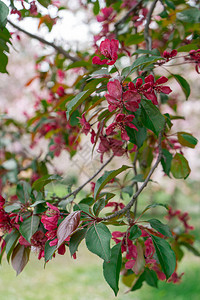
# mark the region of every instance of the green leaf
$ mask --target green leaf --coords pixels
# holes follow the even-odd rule
[[[143,284],[143,283],[145,280],[145,274],[144,271],[135,283],[131,289],[131,291],[134,291],[141,288]]]
[[[178,140],[181,145],[191,148],[195,148],[196,144],[197,146],[198,140],[194,137],[192,135],[192,134],[185,132],[178,132]]]
[[[122,172],[131,167],[124,165],[122,167],[116,170],[109,171],[105,171],[103,175],[97,181],[95,187],[94,194],[94,198],[97,199],[100,192],[108,182]]]
[[[178,20],[189,23],[200,23],[200,10],[197,8],[193,8],[195,7],[191,8],[185,10],[181,12],[178,12],[176,15]]]
[[[200,252],[191,245],[185,242],[181,242],[180,245],[180,246],[184,246],[185,247],[191,252],[195,255],[199,257],[200,257]]]
[[[130,230],[130,232],[129,239],[132,240],[136,239],[141,236],[142,232],[140,228],[136,225],[133,225]]]
[[[9,205],[4,208],[4,210],[8,213],[12,212],[16,210],[19,210],[21,208],[21,204],[19,203],[14,203],[11,205]]]
[[[32,191],[31,187],[29,183],[25,181],[20,181],[17,185],[16,194],[18,197],[20,202],[25,204],[26,203],[30,200],[31,192]]]
[[[93,211],[96,217],[97,216],[98,216],[100,212],[105,206],[106,204],[105,199],[101,198],[98,200],[97,201],[94,205],[93,207]]]
[[[56,246],[51,246],[48,244],[52,241],[47,241],[45,244],[44,257],[45,255],[45,263],[50,260],[52,259],[54,253],[55,253],[57,246],[55,245]]]
[[[109,262],[111,254],[110,247],[111,234],[109,230],[105,225],[101,223],[97,224],[94,223],[89,229],[87,232],[86,237],[86,245],[88,249],[88,250],[97,255],[101,258],[107,262]]]
[[[147,268],[146,267],[144,272],[145,276],[145,280],[147,283],[149,285],[153,287],[156,287],[157,289],[158,285],[158,278],[156,272]]]
[[[4,2],[0,1],[0,29],[3,29],[3,26],[4,28],[7,22],[7,17],[9,12],[9,8],[7,6]]]
[[[176,265],[176,259],[174,251],[171,248],[171,247],[167,241],[159,237],[151,235],[152,240],[156,251],[156,253],[162,269],[165,274],[167,279],[171,276],[175,269]]]
[[[165,0],[166,5],[170,8],[174,10],[176,9],[176,7],[173,2],[169,0]]]
[[[141,56],[135,60],[133,64],[129,67],[127,67],[122,70],[122,76],[126,76],[125,77],[128,75],[131,75],[137,68],[142,66],[144,67],[151,63],[157,62],[157,61],[162,59],[162,57],[160,56],[151,56],[149,57],[144,55],[142,56]]]
[[[154,203],[149,205],[143,210],[142,214],[143,214],[148,210],[152,208],[159,207],[160,206],[166,208],[168,211],[168,205],[160,203]]]
[[[169,226],[168,226],[165,224],[164,224],[158,220],[156,219],[151,219],[147,221],[150,223],[151,227],[158,231],[159,233],[163,234],[163,235],[168,237],[172,237],[172,234],[169,228]]]
[[[130,139],[128,140],[132,143],[138,146],[138,148],[141,148],[143,144],[146,139],[147,135],[147,131],[145,127],[136,120],[135,119],[132,123],[137,127],[138,131],[135,130],[127,126],[125,128],[128,135]]]
[[[19,232],[17,230],[13,230],[10,234],[6,235],[4,239],[6,243],[5,249],[7,256],[7,260],[9,263],[10,257],[16,244],[18,239],[20,236]]]
[[[81,242],[85,237],[86,231],[88,230],[84,229],[82,229],[76,232],[71,236],[69,244],[69,248],[71,256],[77,251],[78,247]]]
[[[36,190],[36,191],[40,191],[44,186],[51,182],[56,180],[57,181],[61,180],[63,178],[58,175],[54,175],[48,174],[50,175],[46,175],[40,178],[33,183],[32,188]]]
[[[100,10],[100,7],[99,2],[100,1],[96,0],[93,7],[93,11],[94,15],[98,15]]]
[[[179,84],[183,91],[186,97],[186,101],[187,100],[190,94],[191,90],[190,91],[190,86],[186,80],[181,76],[177,74],[172,74],[173,76]]]
[[[42,6],[46,8],[51,4],[51,0],[38,0],[38,1]]]
[[[169,175],[171,168],[171,162],[173,157],[171,153],[167,150],[166,149],[162,149],[162,155],[161,162],[163,169],[164,172],[169,176]]]
[[[104,261],[103,266],[103,271],[104,277],[107,282],[113,290],[115,294],[116,297],[119,289],[118,285],[119,281],[119,278],[122,262],[121,243],[117,243],[111,250],[111,255],[110,262],[108,262]]]
[[[190,173],[190,171],[191,171],[187,160],[182,154],[178,153],[175,153],[177,154],[173,157],[171,167],[171,172],[176,179],[182,179],[182,178],[186,179]]]
[[[81,92],[74,97],[67,105],[67,109],[66,114],[68,121],[70,117],[70,116],[78,107],[93,91],[87,90],[82,92]]]
[[[164,116],[160,113],[159,109],[149,100],[143,100],[142,98],[141,102],[141,106],[142,112],[141,117],[143,125],[147,128],[151,130],[158,136],[159,132],[164,129],[165,120]]]
[[[40,221],[40,218],[38,216],[34,215],[32,215],[32,216],[28,218],[22,222],[19,228],[19,230],[22,235],[29,243],[31,242],[31,238],[33,235],[38,229]]]

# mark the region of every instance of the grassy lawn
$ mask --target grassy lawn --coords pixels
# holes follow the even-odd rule
[[[173,299],[180,300],[199,300],[200,290],[199,280],[200,276],[199,259],[188,254],[181,266],[180,272],[185,272],[182,283],[177,285],[160,282],[158,290],[145,285],[143,289],[133,293],[125,294],[126,288],[121,284],[121,291],[118,297],[115,298],[112,291],[105,282],[102,273],[102,261],[94,255],[89,253],[84,246],[79,250],[77,260],[71,259],[68,255],[62,256],[58,255],[52,262],[48,263],[44,271],[42,261],[38,261],[34,254],[32,254],[31,261],[22,273],[17,278],[11,266],[7,264],[6,260],[3,261],[3,265],[0,269],[0,299],[5,300],[56,300],[60,299],[85,300],[96,300],[111,299],[127,300],[131,299],[140,300],[169,300]]]

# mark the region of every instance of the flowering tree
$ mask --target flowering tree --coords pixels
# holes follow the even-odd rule
[[[1,121],[0,170],[0,201],[1,259],[5,253],[18,275],[28,263],[31,249],[38,252],[38,259],[43,259],[47,263],[57,254],[63,255],[69,250],[74,259],[80,244],[84,239],[88,250],[97,255],[103,260],[103,273],[106,280],[117,296],[120,276],[131,292],[141,288],[144,281],[157,288],[158,279],[174,283],[179,282],[183,274],[178,274],[177,267],[184,254],[183,249],[186,248],[199,255],[198,251],[193,247],[194,237],[190,232],[193,228],[188,222],[189,218],[188,213],[177,210],[167,204],[147,203],[142,212],[138,213],[137,206],[140,195],[148,184],[155,170],[161,164],[164,176],[179,179],[186,179],[190,173],[190,168],[187,160],[184,156],[184,147],[195,148],[197,140],[191,133],[183,131],[172,132],[174,122],[185,117],[177,115],[178,97],[173,95],[177,88],[171,88],[171,84],[179,85],[187,101],[190,95],[190,86],[185,78],[173,72],[177,65],[190,66],[189,70],[200,73],[199,25],[200,13],[198,1],[169,0],[153,1],[132,0],[80,1],[80,9],[84,10],[90,20],[95,19],[101,26],[100,32],[94,36],[93,47],[80,51],[66,50],[61,46],[47,40],[20,27],[20,20],[27,18],[35,19],[39,22],[38,31],[41,26],[46,26],[50,32],[56,24],[60,11],[70,9],[70,5],[63,5],[58,1],[51,0],[29,1],[0,1],[0,73],[7,73],[9,47],[14,46],[14,35],[20,40],[20,35],[24,34],[52,48],[55,52],[38,56],[35,62],[36,75],[28,82],[27,87],[35,80],[39,81],[40,89],[37,93],[34,116],[28,117],[24,124],[4,114]],[[50,198],[45,192],[45,186],[52,181],[61,181],[61,174],[52,173],[52,158],[60,156],[61,152],[66,151],[73,157],[80,149],[81,137],[85,135],[89,136],[93,150],[100,154],[101,167],[84,183],[76,189],[69,188],[68,193],[62,197],[55,194]],[[168,223],[145,217],[146,212],[158,206],[165,210]],[[28,136],[30,142],[26,149],[12,151],[9,144],[23,138]],[[31,150],[44,139],[48,140],[48,147],[36,158]],[[129,165],[122,164],[114,170],[109,170],[109,163],[117,157],[129,159]],[[83,197],[80,193],[90,182],[93,189]],[[48,8],[53,7],[57,9],[57,17],[52,17]],[[19,22],[11,22],[13,13],[17,15]],[[47,71],[41,70],[44,62],[48,65]],[[124,68],[124,59],[130,63]],[[6,27],[16,30],[12,34]],[[101,172],[106,166],[108,171]],[[45,97],[40,96],[45,90]],[[72,74],[75,80],[71,83]]]

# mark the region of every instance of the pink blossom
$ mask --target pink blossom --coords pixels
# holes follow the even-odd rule
[[[108,21],[109,18],[113,12],[113,8],[111,7],[104,7],[106,8],[102,8],[101,11],[101,15],[98,15],[97,17],[97,21],[99,22]]]
[[[99,57],[95,56],[92,60],[93,64],[97,64],[101,65],[105,64],[109,65],[113,65],[116,61],[118,57],[117,53],[119,45],[119,41],[114,39],[111,39],[111,42],[109,39],[105,39],[105,40],[101,42],[100,46],[100,50],[101,54],[102,54],[108,59],[103,59],[102,61]]]
[[[175,57],[177,54],[177,50],[173,49],[175,50],[170,51],[172,52],[164,51],[162,56],[166,59],[167,63],[169,60],[169,59]]]
[[[165,94],[168,94],[172,92],[173,91],[169,88],[171,87],[160,85],[167,82],[169,80],[164,76],[160,77],[159,79],[154,82],[154,78],[151,74],[146,77],[145,78],[145,83],[143,86],[143,93],[146,98],[150,100],[151,100],[154,105],[158,105],[157,98],[155,91],[159,93],[161,92]]]
[[[189,53],[190,57],[189,60],[194,61],[196,66],[195,67],[196,72],[199,74],[200,74],[200,49],[196,50],[191,50]]]
[[[118,114],[116,118],[116,121],[108,126],[106,130],[106,134],[108,135],[115,134],[115,131],[114,131],[116,128],[120,130],[121,132],[121,136],[122,140],[124,140],[128,141],[130,139],[126,131],[125,126],[129,127],[133,129],[138,130],[134,124],[130,122],[132,122],[133,121],[134,115],[127,115],[127,116],[123,114]]]
[[[85,114],[87,112],[84,112],[82,116],[82,118],[78,118],[82,127],[82,132],[86,135],[90,132],[91,126],[89,123],[89,122],[86,121]]]

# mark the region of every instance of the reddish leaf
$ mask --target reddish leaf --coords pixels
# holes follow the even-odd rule
[[[30,248],[23,246],[18,243],[16,247],[14,249],[12,254],[11,261],[13,267],[17,274],[18,275],[20,274],[28,262],[30,253]]]
[[[58,240],[57,248],[64,242],[67,237],[71,235],[78,226],[79,224],[81,213],[80,211],[75,211],[67,216],[61,223],[58,228],[57,232],[57,236]]]

